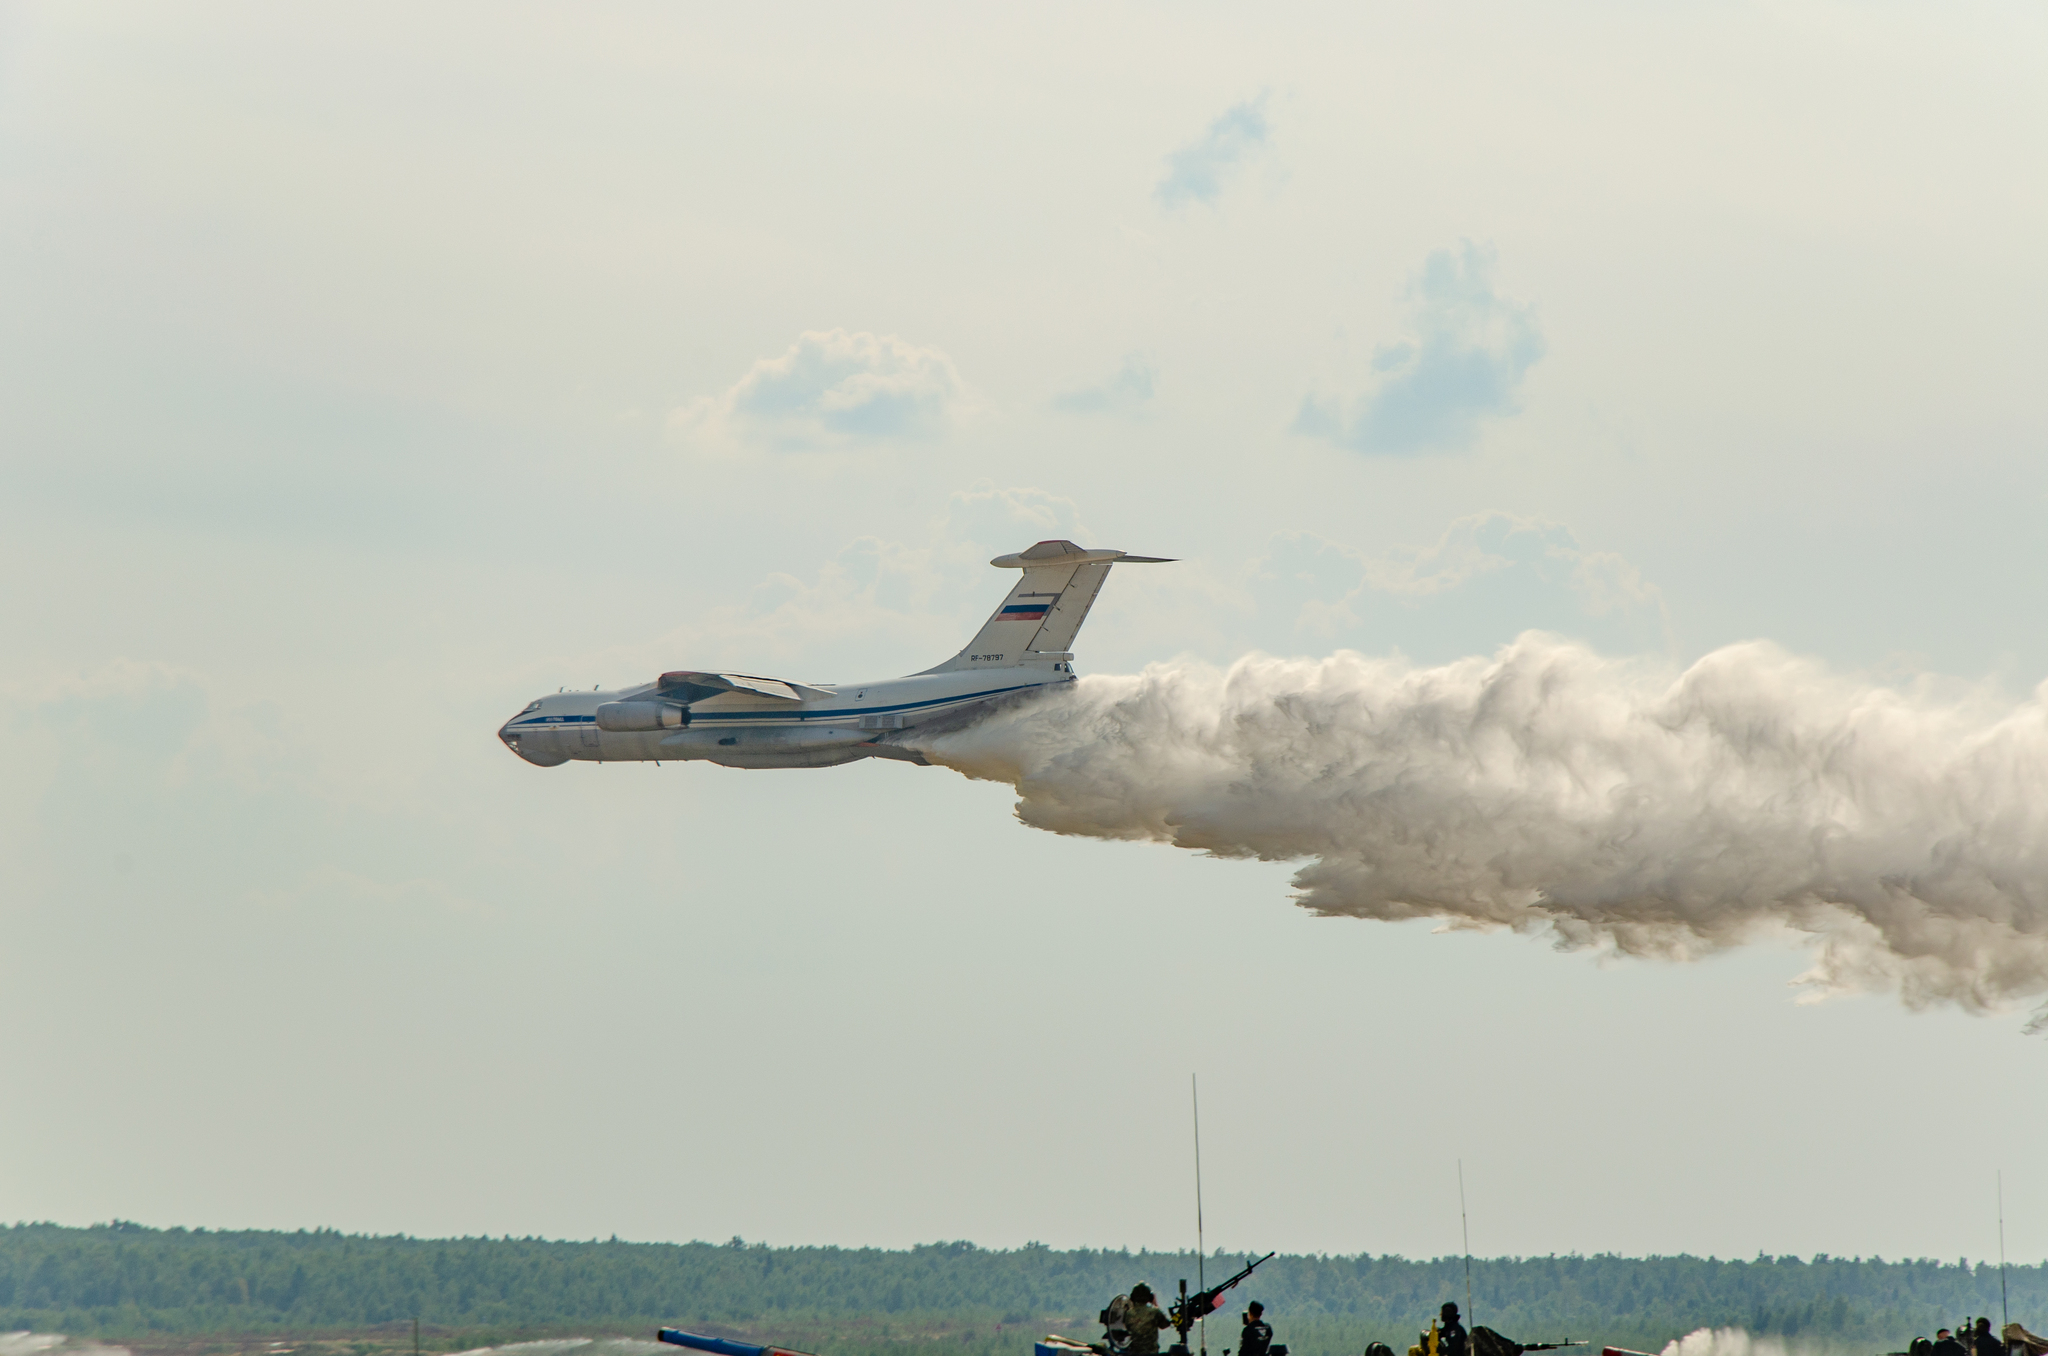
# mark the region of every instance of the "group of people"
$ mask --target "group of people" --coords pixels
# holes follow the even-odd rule
[[[1967,1322],[1959,1334],[1947,1328],[1940,1328],[1931,1343],[1923,1337],[1912,1343],[1912,1356],[2006,1356],[2007,1344],[2003,1337],[1993,1332],[1989,1317],[1979,1317],[1972,1328]]]
[[[1108,1349],[1119,1356],[1159,1356],[1159,1334],[1173,1326],[1170,1317],[1156,1304],[1156,1296],[1147,1283],[1139,1283],[1125,1296],[1118,1296],[1101,1315],[1109,1335]],[[1439,1318],[1422,1336],[1418,1344],[1410,1348],[1407,1356],[1472,1356],[1469,1336],[1460,1319],[1459,1306],[1448,1301],[1441,1306]],[[1273,1328],[1264,1320],[1264,1304],[1253,1300],[1243,1312],[1236,1356],[1279,1356],[1286,1348],[1273,1349]],[[2003,1356],[2003,1353],[1946,1351],[1939,1350],[1915,1356]],[[1388,1349],[1376,1342],[1374,1348],[1385,1353]],[[1223,1356],[1232,1356],[1227,1347]]]
[[[1126,1295],[1119,1295],[1101,1315],[1108,1330],[1107,1350],[1115,1356],[1159,1356],[1159,1334],[1174,1327],[1170,1316],[1158,1306],[1153,1290],[1140,1282]],[[2006,1338],[1993,1332],[1990,1319],[1979,1317],[1972,1326],[1967,1320],[1959,1332],[1941,1327],[1933,1340],[1916,1338],[1904,1356],[2009,1356]],[[1439,1317],[1407,1352],[1407,1356],[1474,1356],[1471,1340],[1455,1302],[1443,1303]],[[1244,1311],[1235,1356],[1284,1356],[1286,1347],[1273,1347],[1273,1328],[1264,1320],[1264,1305],[1254,1300]],[[1374,1342],[1366,1356],[1395,1356],[1385,1345]],[[1495,1352],[1504,1344],[1486,1329],[1479,1330],[1492,1345],[1481,1349]],[[1507,1349],[1518,1353],[1525,1348],[1511,1344]]]
[[[1103,1321],[1109,1332],[1111,1350],[1125,1356],[1158,1356],[1160,1333],[1173,1327],[1171,1319],[1156,1303],[1156,1297],[1149,1285],[1141,1282],[1133,1287],[1127,1296],[1118,1296],[1103,1313]],[[1254,1300],[1243,1312],[1236,1356],[1269,1356],[1272,1350],[1273,1328],[1263,1320],[1264,1305]],[[1230,1356],[1230,1349],[1226,1348],[1223,1356]]]

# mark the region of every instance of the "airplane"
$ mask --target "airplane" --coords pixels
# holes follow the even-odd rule
[[[925,765],[923,754],[896,741],[905,732],[937,722],[963,724],[1000,699],[1076,681],[1071,647],[1113,564],[1170,561],[1052,540],[991,560],[991,566],[1021,570],[1020,578],[978,633],[957,655],[934,667],[905,677],[858,684],[806,683],[734,673],[672,671],[642,685],[610,691],[564,692],[536,699],[502,726],[497,735],[513,753],[531,764],[549,768],[572,762],[703,761],[734,768],[809,768],[835,766],[874,756]]]

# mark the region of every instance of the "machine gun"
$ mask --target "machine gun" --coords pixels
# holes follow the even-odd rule
[[[1188,1333],[1196,1321],[1217,1310],[1222,1294],[1238,1285],[1266,1260],[1270,1260],[1276,1253],[1270,1252],[1263,1257],[1248,1261],[1244,1268],[1216,1286],[1189,1293],[1184,1277],[1180,1282],[1180,1295],[1169,1312],[1169,1323],[1176,1330],[1179,1339],[1168,1356],[1186,1356]]]
[[[1475,1356],[1520,1356],[1527,1352],[1550,1351],[1586,1345],[1586,1341],[1569,1339],[1546,1342],[1520,1343],[1504,1337],[1490,1328],[1475,1325],[1471,1334],[1471,1348]],[[1622,1356],[1633,1356],[1629,1352]]]

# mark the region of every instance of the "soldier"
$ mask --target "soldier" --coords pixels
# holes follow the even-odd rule
[[[1949,1329],[1941,1328],[1937,1332],[1933,1348],[1933,1356],[1968,1356],[1962,1343],[1955,1338]]]
[[[1976,1320],[1975,1330],[1969,1343],[1972,1348],[1972,1356],[2006,1356],[2007,1345],[2001,1336],[1992,1333],[1989,1317],[1981,1317]]]
[[[1454,1302],[1446,1302],[1441,1307],[1437,1349],[1440,1356],[1470,1356],[1469,1341],[1466,1330],[1459,1320],[1459,1308]]]
[[[1242,1328],[1238,1348],[1238,1356],[1267,1356],[1272,1343],[1273,1332],[1270,1324],[1263,1321],[1264,1305],[1254,1300],[1248,1306],[1242,1317]]]
[[[1147,1284],[1141,1283],[1131,1288],[1129,1305],[1125,1313],[1125,1324],[1130,1339],[1124,1350],[1131,1356],[1158,1356],[1158,1332],[1170,1326],[1167,1315],[1156,1305],[1155,1295]]]

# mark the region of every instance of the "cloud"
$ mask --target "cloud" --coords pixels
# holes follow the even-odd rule
[[[1448,592],[1487,576],[1521,567],[1570,589],[1590,616],[1636,607],[1661,605],[1661,596],[1633,565],[1615,553],[1585,551],[1568,526],[1490,509],[1454,520],[1435,544],[1421,548],[1397,548],[1389,557],[1366,560],[1365,586],[1396,596],[1423,597]]]
[[[1304,531],[1281,534],[1254,568],[1254,591],[1261,614],[1287,624],[1287,634],[1270,636],[1266,643],[1350,641],[1378,649],[1392,644],[1449,655],[1489,648],[1531,628],[1571,635],[1614,651],[1635,653],[1670,649],[1669,621],[1664,597],[1633,563],[1612,552],[1587,550],[1568,525],[1490,510],[1455,519],[1433,545],[1396,547],[1374,556]]]
[[[1266,96],[1235,105],[1214,121],[1199,140],[1168,155],[1166,172],[1153,192],[1161,206],[1172,210],[1193,201],[1212,205],[1221,194],[1225,178],[1238,165],[1267,146],[1270,129],[1265,113]]]
[[[1062,538],[1078,540],[1090,535],[1081,521],[1079,505],[1070,498],[1031,487],[1012,487],[954,491],[948,498],[946,514],[940,532],[941,540],[959,542],[978,555],[987,547],[999,553],[1022,549],[1006,543],[1021,542],[1026,535],[1035,540]]]
[[[1456,247],[1434,251],[1410,286],[1411,334],[1377,349],[1371,364],[1375,375],[1366,391],[1351,400],[1312,394],[1304,399],[1294,426],[1296,432],[1324,438],[1361,452],[1396,456],[1464,450],[1477,439],[1482,419],[1517,412],[1519,387],[1529,368],[1544,355],[1544,343],[1530,306],[1498,295],[1493,286],[1494,252],[1465,240]]]
[[[1119,371],[1104,382],[1060,394],[1050,402],[1055,409],[1076,414],[1132,413],[1151,400],[1154,392],[1157,371],[1137,354],[1126,357]]]
[[[967,391],[951,358],[939,349],[918,347],[893,336],[838,330],[804,332],[781,357],[759,359],[739,381],[718,398],[704,397],[671,413],[670,430],[693,441],[729,445],[762,444],[784,451],[929,437],[943,430],[965,408]]]
[[[161,663],[118,660],[72,677],[0,692],[7,703],[11,774],[0,794],[0,910],[54,900],[107,896],[135,908],[235,899],[266,904],[322,901],[337,906],[372,896],[459,905],[461,891],[428,878],[445,824],[384,782],[354,780],[321,740],[272,696],[236,700],[203,673]]]
[[[773,672],[803,681],[837,681],[913,670],[946,658],[970,637],[1015,578],[988,566],[990,558],[1050,538],[1089,539],[1073,500],[1030,487],[984,488],[950,493],[943,515],[906,539],[858,536],[808,572],[779,571],[766,574],[740,598],[695,609],[686,623],[651,639],[589,657],[594,671],[653,673],[683,665]]]

